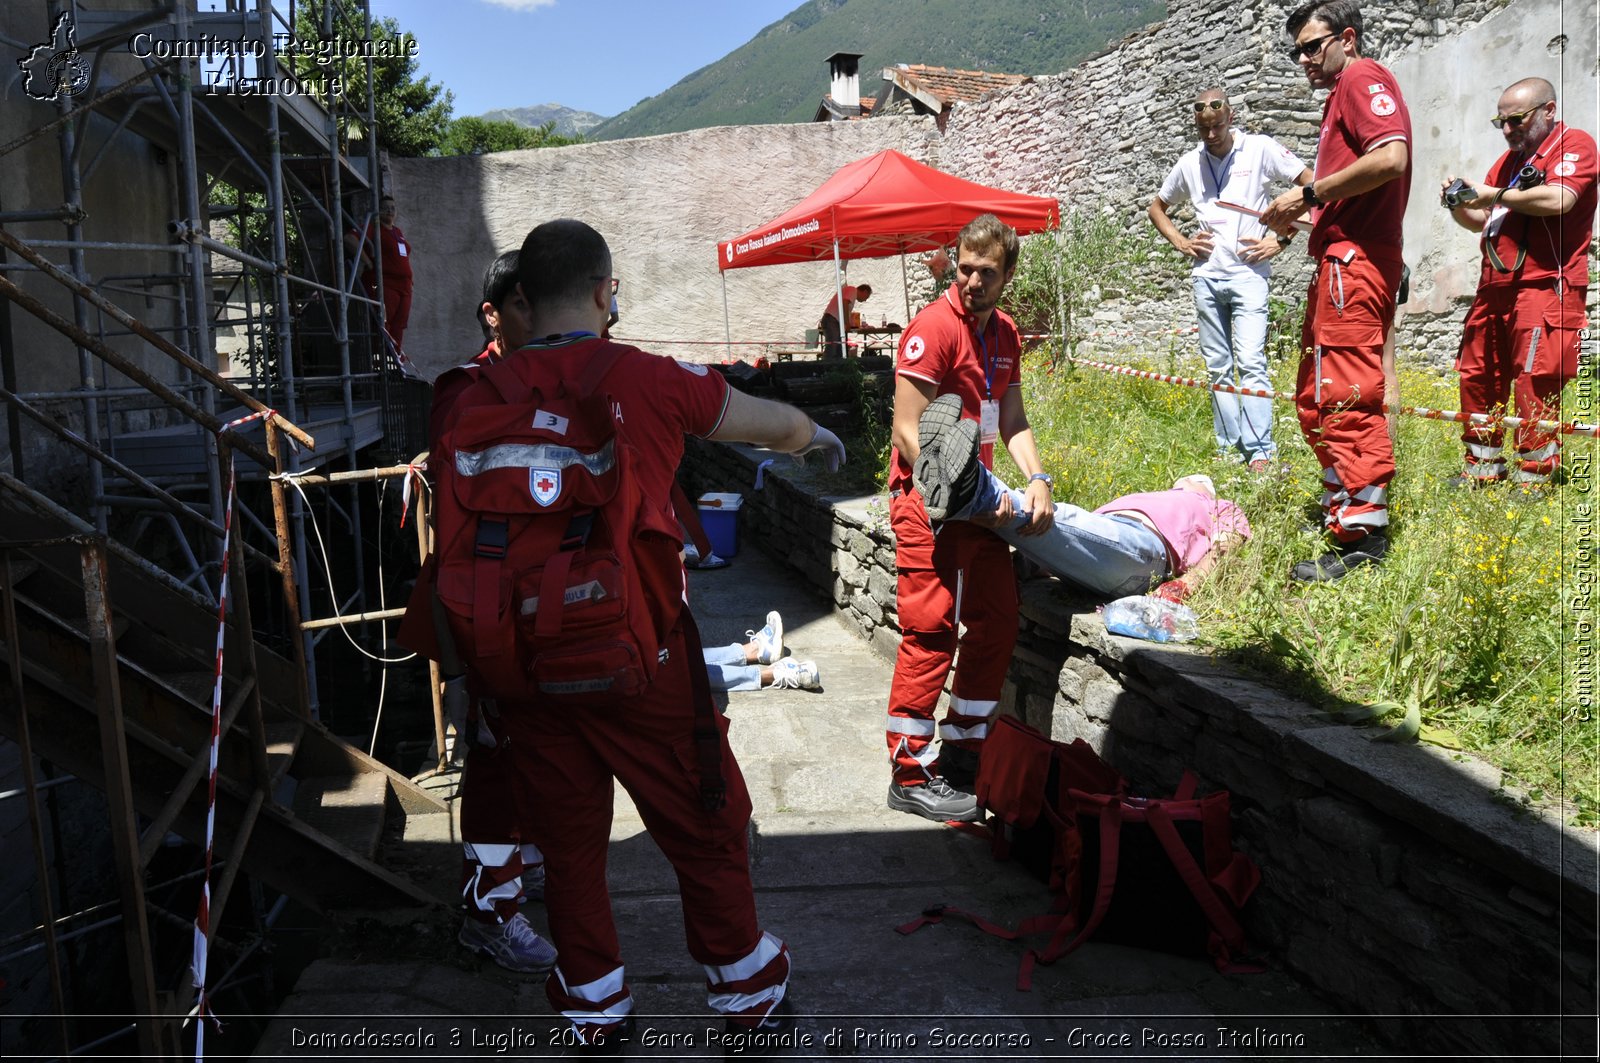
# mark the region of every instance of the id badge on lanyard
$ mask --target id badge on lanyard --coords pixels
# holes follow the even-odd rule
[[[985,445],[993,445],[998,439],[999,401],[993,398],[993,363],[988,354],[986,342],[981,331],[974,334],[982,354],[982,360],[985,376],[986,395],[980,406],[980,423],[981,433],[980,442]]]

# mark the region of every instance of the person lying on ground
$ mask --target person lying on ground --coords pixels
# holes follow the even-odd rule
[[[772,688],[816,690],[821,686],[819,669],[814,661],[783,655],[783,623],[778,611],[769,611],[763,629],[746,631],[747,641],[722,647],[704,647],[703,652],[711,687],[715,691],[733,692]]]

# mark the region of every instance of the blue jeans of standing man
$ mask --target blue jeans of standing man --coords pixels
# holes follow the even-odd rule
[[[1192,279],[1199,326],[1199,342],[1211,382],[1262,390],[1271,389],[1264,347],[1268,318],[1268,279],[1251,269],[1238,269],[1221,278],[1195,273]],[[1272,399],[1212,391],[1216,446],[1223,453],[1241,452],[1245,461],[1276,458],[1277,449],[1272,439]]]
[[[965,519],[976,513],[994,513],[1002,493],[1010,495],[1015,515],[1008,524],[990,530],[1025,556],[1057,575],[1112,599],[1147,592],[1168,573],[1169,561],[1165,540],[1132,516],[1097,514],[1066,503],[1055,504],[1053,524],[1040,535],[1022,535],[1019,530],[1028,524],[1024,493],[1010,488],[986,469],[981,469],[978,491],[972,502],[949,519]]]

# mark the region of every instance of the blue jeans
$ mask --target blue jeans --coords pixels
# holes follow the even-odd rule
[[[757,690],[761,689],[761,664],[747,663],[743,644],[731,644],[725,647],[704,648],[703,653],[711,689],[723,692]]]
[[[992,529],[1000,538],[1017,548],[1023,555],[1061,577],[1112,599],[1146,592],[1168,573],[1168,552],[1162,537],[1132,517],[1100,515],[1066,503],[1055,504],[1053,526],[1040,535],[1024,536],[1019,531],[1028,524],[1023,493],[1008,487],[985,468],[974,500],[951,519],[964,519],[975,513],[993,513],[998,506],[1001,493],[1009,494],[1016,515],[1008,525]]]
[[[1264,346],[1268,319],[1268,280],[1253,270],[1240,269],[1221,279],[1194,274],[1192,280],[1199,327],[1199,342],[1211,382],[1260,390],[1271,389]],[[1272,399],[1212,392],[1215,440],[1219,451],[1241,453],[1246,461],[1276,458],[1277,449],[1272,439]]]

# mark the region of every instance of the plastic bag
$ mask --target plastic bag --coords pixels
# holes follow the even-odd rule
[[[1121,598],[1109,603],[1101,608],[1106,629],[1112,633],[1155,642],[1191,642],[1198,636],[1198,623],[1194,612],[1187,606],[1152,596],[1138,595]]]

